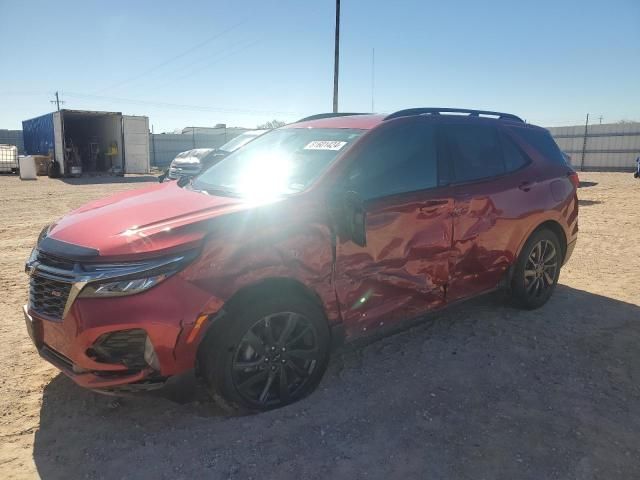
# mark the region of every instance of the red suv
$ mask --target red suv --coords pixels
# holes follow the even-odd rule
[[[518,305],[530,309],[542,306],[553,293],[561,269],[575,246],[578,229],[577,177],[547,131],[510,114],[472,110],[416,108],[387,115],[318,115],[265,134],[199,175],[189,184],[171,182],[122,193],[79,208],[43,230],[26,267],[30,277],[29,305],[25,307],[26,324],[40,354],[82,386],[101,391],[148,390],[195,368],[213,393],[232,404],[257,410],[277,407],[300,399],[316,387],[327,365],[332,340],[352,338],[498,288],[507,288]]]

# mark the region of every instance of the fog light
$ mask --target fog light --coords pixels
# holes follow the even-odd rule
[[[145,341],[144,352],[144,359],[149,366],[156,370],[160,370],[159,362],[149,336],[147,336]]]

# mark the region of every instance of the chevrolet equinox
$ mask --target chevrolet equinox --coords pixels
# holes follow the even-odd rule
[[[43,229],[26,265],[30,280],[29,300],[24,309],[27,328],[40,354],[83,387],[107,393],[156,389],[170,378],[196,369],[214,396],[234,406],[254,410],[271,409],[299,400],[316,388],[326,368],[333,339],[351,339],[498,288],[507,289],[514,303],[528,310],[542,306],[554,292],[561,268],[574,250],[578,229],[577,178],[548,132],[511,114],[463,109],[413,108],[386,115],[358,114],[320,114],[266,133],[189,181],[165,183],[122,193],[87,204]]]

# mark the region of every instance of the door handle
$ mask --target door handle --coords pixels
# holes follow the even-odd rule
[[[535,182],[525,181],[518,185],[518,187],[519,189],[525,192],[526,192],[530,191],[532,187],[537,183]]]

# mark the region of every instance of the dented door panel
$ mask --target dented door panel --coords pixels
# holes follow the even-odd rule
[[[416,193],[369,202],[366,206],[366,246],[361,247],[348,240],[338,240],[336,251],[336,267],[335,280],[336,290],[347,335],[351,336],[416,315],[444,304],[444,287],[447,281],[452,229],[451,211],[453,203],[441,190],[434,190],[428,193]]]

